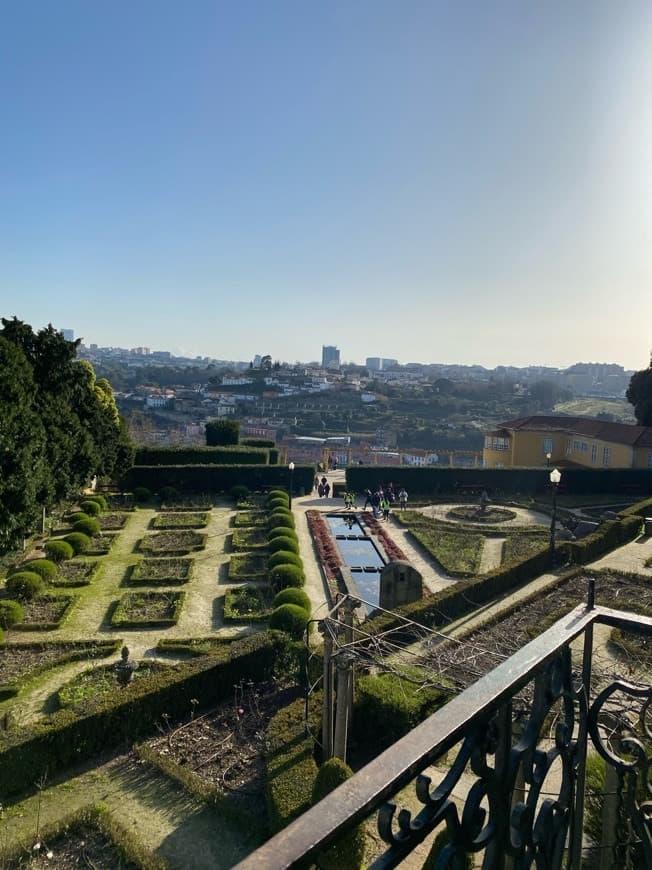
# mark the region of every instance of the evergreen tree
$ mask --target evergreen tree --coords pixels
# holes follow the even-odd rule
[[[31,368],[21,349],[0,335],[0,551],[16,545],[24,532],[33,525],[40,511],[39,497],[48,473],[44,455],[46,435],[35,406],[36,389]]]
[[[627,400],[633,405],[636,418],[638,424],[644,426],[652,426],[652,358],[651,356],[650,366],[646,369],[635,372],[631,378],[626,394]]]

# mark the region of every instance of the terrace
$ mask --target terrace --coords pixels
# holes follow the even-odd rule
[[[433,831],[447,829],[448,839],[436,867],[463,867],[468,854],[483,868],[529,867],[578,869],[589,855],[592,867],[652,867],[652,833],[648,757],[652,748],[651,687],[617,678],[606,684],[594,674],[594,635],[610,627],[641,635],[652,636],[652,618],[595,605],[593,582],[587,603],[575,608],[538,637],[456,697],[239,864],[238,869],[299,867],[374,813],[385,851],[368,866],[375,869],[399,866]],[[601,838],[592,853],[584,836],[586,753],[595,751],[606,763],[606,793]],[[415,789],[419,811],[400,808],[408,788]],[[436,763],[445,762],[445,771],[436,782]]]

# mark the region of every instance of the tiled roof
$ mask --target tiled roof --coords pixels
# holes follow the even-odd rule
[[[614,443],[646,448],[652,448],[652,427],[648,427],[612,422],[608,422],[586,417],[540,416],[532,416],[500,423],[501,428],[513,431],[558,431],[573,435],[580,435]]]

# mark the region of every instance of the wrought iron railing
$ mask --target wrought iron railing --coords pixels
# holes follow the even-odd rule
[[[619,679],[597,687],[592,681],[594,627],[604,624],[637,634],[652,635],[652,618],[595,606],[591,592],[588,604],[578,607],[484,677],[456,697],[239,864],[237,870],[253,870],[294,867],[313,858],[375,812],[379,833],[387,848],[369,867],[390,868],[397,865],[436,829],[447,830],[447,841],[436,867],[462,867],[466,855],[475,853],[483,868],[580,868],[587,843],[583,830],[587,750],[596,752],[606,761],[609,787],[603,811],[605,835],[593,847],[590,867],[652,868],[652,785],[648,781],[648,757],[652,749],[652,687]],[[413,782],[421,809],[416,814],[398,807],[392,798]],[[447,756],[444,776],[435,786],[430,768]]]

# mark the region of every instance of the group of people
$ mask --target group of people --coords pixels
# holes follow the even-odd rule
[[[401,488],[397,496],[391,483],[383,486],[379,486],[377,490],[373,491],[368,488],[365,491],[365,501],[363,509],[365,512],[369,506],[371,507],[374,517],[380,517],[385,520],[389,519],[393,505],[398,500],[401,510],[407,509],[408,494],[404,487]]]

